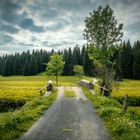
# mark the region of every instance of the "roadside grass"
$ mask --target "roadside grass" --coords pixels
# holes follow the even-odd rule
[[[47,109],[53,102],[56,98],[56,96],[57,94],[55,90],[52,94],[47,97],[36,97],[34,98],[30,101],[26,102],[26,104],[19,110],[13,111],[15,112],[10,112],[0,113],[0,139],[3,140],[9,140],[17,138],[24,132],[28,130],[31,125],[32,125],[34,121],[36,121],[43,112],[43,110]]]
[[[64,94],[66,98],[75,97],[75,92],[71,90],[64,90]]]
[[[140,138],[140,115],[134,111],[131,110],[131,109],[124,113],[122,111],[122,105],[116,100],[112,98],[109,98],[101,96],[98,94],[94,94],[96,95],[91,94],[89,90],[85,88],[83,88],[83,90],[85,94],[89,99],[92,103],[96,109],[96,110],[99,115],[104,121],[107,128],[112,137],[113,140],[139,140]]]

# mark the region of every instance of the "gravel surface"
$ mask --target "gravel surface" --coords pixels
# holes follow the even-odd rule
[[[101,119],[97,115],[95,110],[92,105],[87,99],[84,95],[80,87],[66,87],[66,88],[70,88],[76,92],[77,98],[64,98],[63,94],[64,92],[64,88],[60,87],[59,89],[58,87],[59,94],[57,100],[44,114],[29,130],[29,131],[24,134],[19,140],[111,140],[110,136],[109,136],[104,127]]]

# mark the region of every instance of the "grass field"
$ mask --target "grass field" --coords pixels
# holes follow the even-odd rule
[[[54,77],[50,76],[49,77],[45,76],[25,76],[27,77],[21,76],[12,76],[10,77],[0,77],[0,100],[3,99],[10,100],[14,100],[18,101],[19,100],[23,100],[25,101],[30,100],[35,97],[39,97],[40,96],[40,92],[39,94],[38,89],[45,86],[48,80],[50,80],[50,79],[54,81]],[[77,77],[59,77],[59,81],[60,81],[59,85],[67,86],[68,85],[76,85]]]
[[[25,101],[30,100],[35,97],[39,97],[40,95],[40,93],[38,91],[39,88],[44,87],[47,83],[48,80],[52,80],[54,85],[55,85],[55,77],[51,76],[18,76],[4,77],[0,76],[0,101],[1,99],[12,100],[16,100],[16,101],[20,100],[24,100]],[[59,79],[59,86],[73,86],[77,85],[77,80],[78,82],[79,78],[75,76],[60,76]],[[90,79],[92,78],[84,77],[82,78],[86,79]]]
[[[118,85],[118,87],[113,89],[112,96],[125,96],[123,95],[128,94],[130,96],[136,96],[140,97],[140,80],[123,80],[123,82],[120,82]]]

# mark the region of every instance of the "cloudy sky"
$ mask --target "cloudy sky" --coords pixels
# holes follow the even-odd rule
[[[0,55],[8,53],[20,52],[28,50],[37,49],[44,49],[48,50],[52,49],[62,49],[75,46],[75,44],[82,45],[85,41],[83,40],[84,20],[86,16],[88,16],[89,12],[97,9],[99,5],[106,6],[104,5],[109,4],[114,11],[115,16],[118,20],[118,23],[123,23],[124,25],[123,32],[124,30],[124,35],[123,39],[125,40],[129,39],[133,42],[135,40],[140,40],[140,0],[0,0]]]

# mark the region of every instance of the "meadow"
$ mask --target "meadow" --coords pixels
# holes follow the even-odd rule
[[[140,80],[130,80],[124,79],[126,80],[122,80],[124,81],[117,84],[119,85],[117,87],[113,89],[112,96],[117,97],[115,96],[120,96],[120,97],[125,95],[126,94],[131,97],[131,96],[135,96],[140,97]]]
[[[44,74],[37,76],[14,76],[6,77],[0,76],[0,100],[4,99],[5,100],[9,100],[20,101],[18,100],[28,101],[35,97],[39,97],[40,95],[39,91],[38,90],[43,87],[46,86],[47,82],[47,81],[52,80],[53,82],[54,87],[55,85],[55,77],[53,76],[44,76]],[[73,86],[77,85],[77,81],[79,80],[79,77],[75,76],[61,76],[57,79],[59,79],[59,86]],[[85,79],[89,79],[91,80],[93,78],[87,77],[82,77]]]
[[[22,100],[24,103],[23,107],[19,108],[15,110],[11,110],[4,112],[0,112],[0,139],[3,140],[7,139],[8,140],[16,138],[20,136],[23,132],[27,131],[34,121],[38,119],[43,112],[43,110],[47,109],[55,100],[58,92],[54,90],[52,95],[48,97],[43,98],[40,94],[38,90],[46,85],[48,80],[52,80],[55,87],[55,77],[51,76],[46,76],[43,74],[36,76],[14,76],[6,77],[0,76],[0,100],[13,101],[17,102]],[[140,108],[138,105],[137,107],[131,106],[128,108],[128,112],[124,117],[125,119],[121,118],[123,114],[120,114],[122,105],[114,99],[108,99],[104,97],[91,96],[88,91],[84,89],[86,94],[97,109],[97,111],[101,117],[105,120],[107,128],[114,137],[115,140],[123,139],[126,135],[129,138],[127,131],[127,129],[131,129],[130,132],[134,130],[137,132],[132,136],[137,139],[134,135],[138,136],[138,131],[135,129],[139,126],[138,121],[140,113]],[[120,83],[118,87],[113,89],[112,97],[116,99],[123,99],[123,96],[127,93],[131,97],[140,97],[140,81],[134,80],[125,80]],[[76,86],[79,79],[79,77],[75,76],[59,76],[59,86]],[[68,97],[74,96],[72,92],[65,91],[65,96]],[[83,76],[81,78],[93,81],[92,78]],[[131,127],[121,123],[132,123],[133,127]],[[112,119],[116,117],[118,122],[116,122]],[[106,116],[107,116],[111,117],[109,122]],[[97,94],[99,90],[96,88]],[[124,120],[124,122],[120,121],[118,120]],[[127,132],[120,132],[124,130]],[[110,115],[112,111],[113,115]],[[111,127],[112,122],[114,124]]]
[[[18,100],[28,101],[35,97],[39,97],[40,95],[40,94],[38,90],[46,85],[48,80],[53,80],[54,83],[53,83],[55,86],[55,78],[52,76],[18,76],[4,77],[0,76],[0,100],[4,99],[5,100],[9,100],[20,101]],[[66,76],[64,77],[59,77],[59,86],[69,86],[67,85],[73,86],[77,84],[76,82],[78,81],[78,77],[70,77]]]
[[[112,97],[116,99],[122,104],[123,102],[124,97],[127,93],[128,97],[128,102],[129,106],[140,106],[140,80],[125,80],[127,79],[123,80],[123,82],[118,83],[118,86],[117,87],[113,89],[112,96]],[[137,109],[136,110],[137,112]]]

